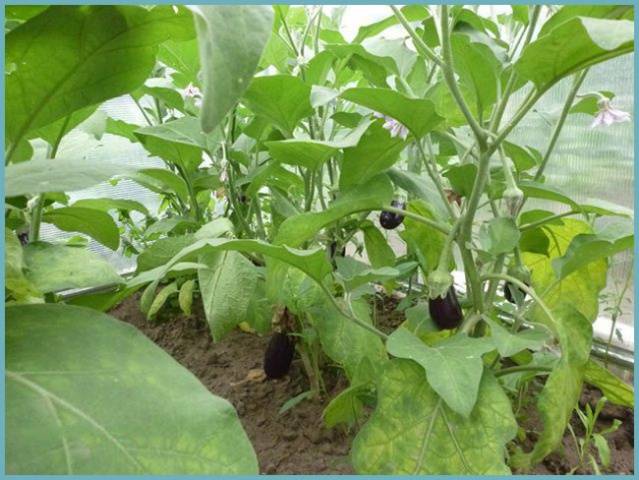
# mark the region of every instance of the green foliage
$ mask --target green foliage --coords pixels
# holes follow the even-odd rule
[[[475,474],[507,474],[511,472],[504,462],[505,444],[515,436],[517,427],[508,399],[496,380],[487,371],[481,379],[477,402],[470,418],[466,419],[449,409],[429,385],[420,366],[409,360],[392,360],[383,370],[378,387],[378,404],[372,417],[358,434],[354,442],[352,454],[354,467],[359,474]]]
[[[62,305],[11,306],[7,310],[6,343],[7,472],[13,474],[169,474],[182,473],[203,474],[212,471],[229,474],[256,474],[258,469],[256,456],[231,405],[226,401],[209,393],[196,378],[134,328],[93,310]],[[76,449],[74,445],[91,445],[90,449]],[[174,394],[165,395],[168,387]]]

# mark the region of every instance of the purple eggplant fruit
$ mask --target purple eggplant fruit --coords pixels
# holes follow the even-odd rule
[[[295,348],[292,340],[284,333],[275,332],[271,338],[267,347],[264,358],[264,370],[267,377],[274,379],[281,378],[288,373],[293,357]]]
[[[514,292],[517,290],[522,301],[525,298],[526,292],[520,288],[514,285],[510,282],[506,282],[504,285],[504,297],[509,303],[516,304],[517,302],[515,298]],[[528,285],[527,281],[525,285]]]
[[[404,216],[400,214],[394,212],[386,211],[382,211],[379,218],[380,224],[384,229],[391,230],[396,228],[404,221]],[[399,200],[392,200],[391,205],[392,207],[404,210],[405,208],[405,203]]]
[[[461,323],[463,319],[463,313],[457,298],[456,293],[453,287],[450,287],[448,291],[444,297],[437,297],[433,299],[429,299],[429,312],[431,317],[437,326],[441,329],[452,329],[458,327]]]

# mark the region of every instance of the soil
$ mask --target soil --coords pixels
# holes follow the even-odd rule
[[[324,377],[329,394],[324,398],[304,400],[280,415],[279,410],[290,399],[308,390],[309,386],[299,359],[294,360],[288,375],[278,380],[264,380],[262,369],[263,356],[270,338],[235,330],[220,342],[214,344],[201,310],[188,317],[176,312],[167,312],[157,321],[149,322],[139,310],[139,294],[126,300],[111,311],[111,315],[135,326],[190,371],[213,393],[231,402],[237,410],[241,422],[257,454],[261,474],[354,474],[348,454],[354,433],[337,428],[329,430],[323,426],[322,413],[327,403],[348,384],[336,371],[327,371]],[[617,431],[607,436],[611,452],[611,465],[601,473],[634,474],[634,415],[632,410],[607,404],[600,416],[597,431],[607,427],[615,418],[624,422]],[[536,474],[566,474],[579,462],[572,435],[567,432],[563,440],[563,447],[549,456],[530,473]],[[376,324],[382,331],[390,332],[402,323],[403,315],[395,309],[400,300],[386,297],[383,302],[377,301]],[[588,402],[593,406],[601,395],[598,390],[586,387],[580,401],[582,407]],[[542,429],[531,410],[527,430],[538,431]],[[571,422],[577,436],[583,435],[583,428],[575,414]],[[534,434],[529,433],[523,445],[524,450],[531,448]],[[586,465],[575,473],[594,473],[590,465]]]

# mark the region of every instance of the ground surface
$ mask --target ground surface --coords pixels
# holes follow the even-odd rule
[[[219,343],[213,343],[207,326],[200,312],[196,311],[190,318],[176,313],[171,320],[149,322],[139,310],[139,297],[134,295],[110,312],[114,316],[135,326],[187,368],[213,393],[228,400],[235,406],[243,426],[257,454],[262,474],[343,474],[354,473],[350,465],[349,454],[352,435],[338,429],[328,430],[322,424],[322,412],[329,400],[347,385],[330,371],[325,378],[330,393],[329,397],[312,401],[306,400],[282,414],[278,413],[284,402],[309,389],[299,358],[294,361],[289,375],[280,380],[261,380],[259,376],[264,354],[269,338],[236,331]],[[600,429],[617,418],[624,422],[618,431],[608,437],[611,451],[610,473],[633,474],[634,444],[634,416],[631,410],[609,405],[602,412]],[[577,455],[572,437],[567,433],[563,441],[563,450],[548,456],[532,473],[541,474],[565,474],[576,464]],[[402,316],[395,310],[396,300],[389,299],[378,309],[377,323],[384,331],[391,331],[401,324]],[[590,402],[593,406],[600,395],[598,391],[586,388],[580,403]],[[584,432],[576,416],[572,423],[578,437]],[[531,414],[529,429],[542,430]],[[576,473],[593,473],[590,466]],[[529,447],[530,438],[525,441],[524,447]]]

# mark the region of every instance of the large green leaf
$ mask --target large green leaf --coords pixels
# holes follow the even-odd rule
[[[592,262],[603,259],[609,258],[622,251],[633,248],[634,243],[633,222],[614,221],[610,223],[595,233],[579,234],[573,238],[562,256],[553,260],[552,265],[558,279],[561,280],[573,272],[582,268]]]
[[[368,182],[354,187],[346,191],[324,211],[303,213],[286,219],[280,226],[278,233],[274,242],[279,245],[287,245],[291,247],[297,247],[314,236],[319,231],[327,225],[337,220],[353,213],[369,210],[374,210],[390,203],[393,192],[390,182],[385,175],[379,175]]]
[[[194,254],[209,251],[238,251],[258,253],[282,262],[300,270],[310,277],[319,284],[332,270],[323,249],[301,250],[290,248],[286,246],[278,246],[257,240],[233,240],[214,238],[204,238],[183,249],[162,267],[139,275],[144,283],[151,282],[143,294],[141,301],[141,307],[142,311],[148,311],[156,289],[160,281],[171,269],[179,264],[183,258],[187,258]]]
[[[543,389],[538,398],[537,405],[544,427],[532,451],[528,453],[524,453],[519,449],[512,458],[512,465],[519,469],[526,470],[540,461],[560,444],[576,403],[580,398],[584,373],[590,352],[592,336],[592,327],[590,321],[586,318],[570,303],[564,303],[554,309],[554,314],[557,321],[554,329],[561,347],[562,355],[559,361],[547,379]]]
[[[5,290],[10,293],[14,300],[20,302],[40,297],[41,293],[36,288],[25,276],[25,271],[26,265],[24,255],[24,251],[16,234],[11,230],[5,227]]]
[[[159,193],[168,193],[175,194],[185,203],[189,204],[188,192],[188,188],[186,183],[183,178],[174,173],[170,170],[161,168],[150,168],[143,169],[138,172],[128,175],[129,178],[152,191]]]
[[[285,75],[255,77],[244,95],[244,101],[251,110],[256,114],[264,117],[274,124],[286,137],[292,137],[296,126],[302,119],[312,113],[312,108],[310,102],[310,96],[311,88],[296,77]]]
[[[247,319],[248,309],[252,298],[256,293],[258,274],[255,266],[241,253],[232,251],[215,251],[201,254],[199,258],[199,262],[208,266],[198,270],[198,279],[205,313],[214,341],[220,340],[237,325]]]
[[[506,443],[516,435],[517,427],[508,398],[490,372],[485,372],[480,384],[477,403],[470,417],[466,419],[449,409],[426,381],[422,368],[415,362],[398,359],[387,363],[378,383],[378,403],[373,415],[354,440],[352,452],[353,465],[359,474],[469,474],[473,475],[506,474],[511,473],[504,461]]]
[[[6,38],[6,63],[9,73],[6,78],[6,98],[7,138],[15,146],[30,130],[46,125],[79,109],[134,90],[143,84],[153,68],[158,44],[167,38],[187,39],[195,35],[190,12],[183,7],[173,9],[170,5],[157,6],[151,9],[131,6],[97,6],[56,6],[49,8],[10,32]]]
[[[462,334],[458,334],[444,340],[431,347],[427,345],[405,328],[398,328],[389,337],[386,343],[386,348],[391,355],[400,358],[410,359],[416,362],[424,368],[428,382],[433,389],[444,401],[449,408],[465,418],[469,417],[476,403],[483,366],[482,355],[494,349],[493,343],[488,338],[472,338]]]
[[[135,134],[150,153],[172,163],[191,170],[195,169],[202,162],[202,153],[212,141],[211,137],[204,134],[201,130],[200,122],[194,117],[188,116],[159,125],[146,127],[136,130]]]
[[[388,131],[383,128],[381,121],[375,121],[368,129],[355,146],[345,149],[340,177],[340,187],[344,188],[365,183],[375,176],[389,169],[399,160],[400,153],[406,144],[401,138],[393,138]]]
[[[401,238],[405,241],[409,248],[416,253],[421,267],[425,274],[427,274],[436,269],[445,243],[445,236],[442,232],[408,217],[404,221],[405,230],[400,233]],[[421,200],[414,200],[408,203],[407,210],[429,219],[435,219],[429,204]]]
[[[247,88],[256,69],[263,50],[270,36],[273,20],[273,9],[267,5],[199,5],[191,8],[196,13],[195,17],[202,70],[203,98],[201,117],[202,129],[207,132],[212,131],[232,108]]]
[[[538,36],[542,36],[548,33],[562,23],[575,17],[589,17],[615,19],[623,18],[632,20],[633,11],[633,5],[614,5],[564,5],[546,21],[543,24],[539,32]]]
[[[528,45],[523,51],[521,56],[515,64],[516,71],[522,78],[532,81],[540,92],[546,90],[562,78],[590,66],[633,51],[634,45],[634,33],[633,22],[628,20],[616,20],[581,17],[574,17],[554,27],[547,33]]]
[[[158,239],[151,245],[140,253],[137,257],[137,271],[138,273],[154,269],[167,263],[178,253],[184,248],[192,244],[196,241],[194,234],[189,233],[184,235],[174,236]]]
[[[51,223],[61,230],[69,232],[80,232],[88,235],[102,244],[113,250],[117,250],[120,240],[120,235],[119,230],[112,217],[106,212],[89,208],[77,207],[62,207],[49,211],[42,216],[42,221],[46,223]]]
[[[89,208],[106,212],[113,211],[113,210],[130,212],[132,211],[136,211],[146,216],[150,216],[148,209],[142,204],[135,200],[107,198],[94,198],[90,199],[82,199],[74,202],[72,206],[77,207]]]
[[[372,222],[370,222],[360,227],[364,236],[364,242],[367,256],[372,266],[376,268],[395,265],[396,258],[394,252],[386,239],[378,228],[376,228]]]
[[[443,119],[435,112],[435,106],[432,101],[423,99],[410,98],[398,92],[389,89],[373,88],[351,88],[342,93],[342,98],[366,107],[395,119],[407,127],[415,137],[419,139],[439,125]]]
[[[574,271],[558,282],[553,266],[554,259],[563,256],[573,239],[581,234],[592,234],[592,230],[588,224],[579,220],[568,218],[564,218],[561,225],[548,225],[543,228],[550,241],[547,255],[529,252],[524,252],[522,257],[525,264],[531,271],[532,285],[538,293],[543,294],[543,299],[551,310],[563,302],[567,302],[575,306],[589,321],[593,321],[597,316],[599,306],[598,297],[600,291],[606,284],[607,262],[602,258],[589,263]],[[548,324],[548,319],[540,309],[536,307],[533,310],[533,317],[535,321]],[[554,325],[548,325],[552,330]]]
[[[50,192],[68,192],[84,189],[110,179],[115,176],[129,173],[138,169],[134,166],[124,162],[105,161],[95,162],[77,158],[68,159],[60,158],[53,159],[32,160],[6,166],[5,171],[5,196],[9,197]]]
[[[356,146],[360,140],[370,126],[371,121],[363,121],[359,126],[341,138],[330,141],[321,141],[309,139],[290,139],[278,141],[271,141],[265,143],[270,153],[275,160],[282,163],[314,169],[320,166],[341,149],[345,149]]]
[[[362,328],[336,310],[332,305],[327,304],[323,307],[310,310],[309,316],[319,335],[323,351],[335,362],[342,366],[351,380],[355,378],[362,360],[367,358],[377,364],[386,360],[387,356],[382,341],[377,335]],[[370,305],[364,301],[354,301],[352,305],[353,313],[357,318],[370,324]]]
[[[209,393],[196,378],[135,328],[94,310],[57,304],[7,307],[6,344],[6,472],[12,474],[74,474],[78,475],[155,474],[257,474],[258,468],[256,456],[232,406],[226,401]]]
[[[546,342],[551,338],[548,329],[540,325],[529,324],[530,328],[516,333],[512,333],[495,320],[490,320],[486,323],[490,325],[491,339],[493,343],[502,357],[510,357],[520,352],[525,349],[540,350]]]
[[[123,283],[123,280],[111,264],[96,254],[84,248],[61,245],[55,245],[38,242],[29,244],[24,251],[25,266],[27,267],[27,278],[38,290],[44,293],[51,292],[58,292],[69,289],[95,287]]]
[[[591,358],[586,365],[584,375],[584,380],[588,383],[598,388],[609,401],[618,405],[630,408],[634,407],[634,388],[616,376],[609,370]]]
[[[506,254],[512,251],[518,245],[520,237],[520,233],[513,219],[509,217],[497,217],[481,224],[479,235],[479,240],[483,250],[494,255]]]

